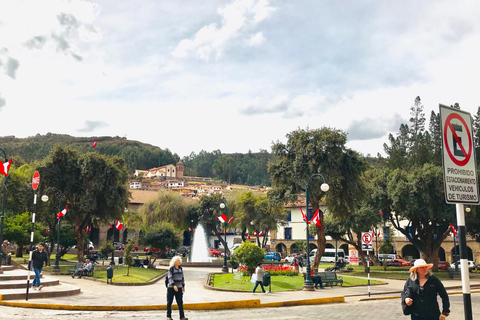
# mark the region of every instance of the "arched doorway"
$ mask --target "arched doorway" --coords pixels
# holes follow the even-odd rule
[[[456,261],[457,260],[458,262],[460,259],[460,252],[459,245],[457,245],[457,246],[453,248],[451,252],[452,262]],[[472,260],[473,262],[473,253],[471,248],[467,246],[467,250],[468,260]],[[456,260],[455,259],[455,253],[456,255]],[[455,252],[456,249],[456,253]]]
[[[343,249],[344,252],[347,257],[349,254],[348,244],[342,244],[339,248],[339,249]]]
[[[446,257],[445,250],[441,247],[440,246],[438,253],[439,261],[446,261]]]
[[[299,252],[298,251],[298,248],[296,244],[295,243],[291,245],[290,250],[290,254],[295,253]]]
[[[275,246],[276,253],[277,252],[281,253],[282,256],[285,257],[287,253],[287,248],[284,243],[280,243]]]
[[[310,250],[317,249],[317,245],[313,243],[311,243],[310,242],[309,247]]]
[[[404,246],[401,251],[402,252],[402,256],[405,260],[418,259],[420,258],[420,253],[418,249],[413,245],[412,244],[408,244]]]
[[[326,248],[333,248],[334,249],[335,248],[333,244],[329,243],[326,243]]]

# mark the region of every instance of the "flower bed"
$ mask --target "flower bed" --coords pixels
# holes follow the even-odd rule
[[[277,276],[281,275],[286,276],[297,276],[298,274],[294,267],[290,266],[281,266],[272,264],[268,264],[263,266],[263,269],[267,272],[269,272],[271,276]],[[242,273],[243,276],[249,276],[248,271],[246,266],[241,266],[237,269]]]

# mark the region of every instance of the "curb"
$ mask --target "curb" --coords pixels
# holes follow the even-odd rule
[[[260,299],[215,302],[199,303],[192,303],[184,304],[184,310],[224,310],[235,309],[258,308],[281,307],[307,305],[338,303],[345,303],[345,296],[340,296],[338,297],[321,298],[313,299],[275,302],[265,303],[261,303]],[[125,306],[91,306],[52,304],[31,303],[23,302],[14,302],[0,301],[0,305],[4,306],[26,308],[28,308],[62,310],[83,311],[141,311],[166,310],[166,305]],[[178,305],[172,305],[172,309],[176,310],[178,309]]]
[[[356,300],[362,302],[369,301],[382,300],[397,299],[401,299],[401,297],[399,294],[398,296],[394,296],[378,297],[360,298]],[[463,292],[461,291],[451,291],[446,293],[449,295],[463,294]],[[471,293],[480,293],[480,290],[472,290]]]

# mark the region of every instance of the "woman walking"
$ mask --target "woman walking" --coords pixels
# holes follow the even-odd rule
[[[178,306],[180,316],[180,320],[189,320],[185,318],[183,306],[183,294],[185,291],[185,283],[183,270],[181,266],[181,257],[176,256],[171,259],[169,269],[167,273],[167,319],[172,320],[171,314],[172,312],[171,308],[173,301],[174,296]]]
[[[256,279],[255,285],[253,291],[254,294],[259,284],[261,286],[262,290],[263,293],[267,293],[266,292],[264,288],[263,283],[264,270],[261,263],[260,262],[257,266],[256,271],[255,269]]]
[[[434,264],[428,264],[422,259],[417,259],[411,269],[410,267],[410,276],[406,282],[401,296],[402,298],[402,305],[404,309],[404,314],[411,314],[411,320],[445,320],[451,311],[449,309],[450,305],[448,295],[443,285],[439,279],[431,273],[431,268]],[[442,302],[442,312],[440,312],[439,306],[437,300],[437,295],[440,295]]]

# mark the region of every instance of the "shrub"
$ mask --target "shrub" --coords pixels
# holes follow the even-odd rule
[[[279,275],[288,276],[297,276],[298,274],[294,267],[288,266],[281,266],[270,264],[268,264],[263,266],[263,267],[265,271],[270,273],[271,276],[281,276]],[[248,269],[245,265],[239,268],[239,270],[243,276],[248,276],[249,274]]]
[[[259,247],[258,246],[247,241],[242,244],[237,250],[236,248],[234,255],[235,257],[241,265],[246,266],[249,274],[253,274],[257,265],[263,261],[264,257],[264,250]]]

